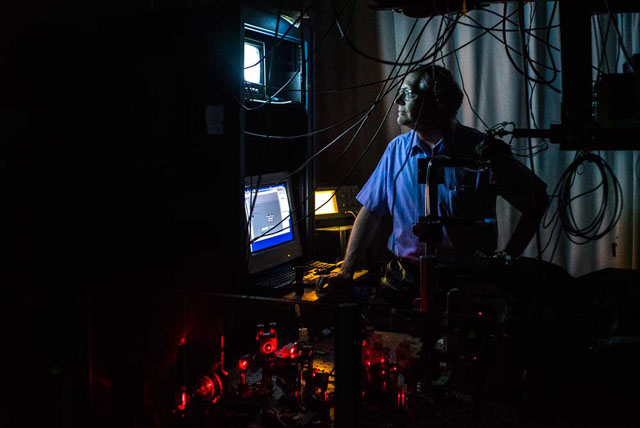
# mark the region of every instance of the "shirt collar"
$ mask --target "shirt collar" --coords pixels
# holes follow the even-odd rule
[[[432,149],[424,142],[418,138],[418,135],[412,130],[410,134],[411,142],[411,155],[413,156],[419,153],[424,153],[430,156],[441,151],[446,144],[444,136],[434,145]]]
[[[417,134],[412,130],[410,135],[411,139],[411,154],[414,155],[418,153],[424,153],[430,156],[434,154],[447,154],[455,140],[455,136],[458,129],[456,121],[452,121],[451,126],[446,129],[442,138],[434,146],[432,151],[427,144],[418,139]]]

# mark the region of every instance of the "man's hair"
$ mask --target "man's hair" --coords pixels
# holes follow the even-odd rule
[[[432,94],[437,108],[442,114],[442,120],[452,121],[455,117],[463,101],[463,93],[449,70],[437,65],[423,65],[412,72],[420,75],[418,82],[419,93]]]

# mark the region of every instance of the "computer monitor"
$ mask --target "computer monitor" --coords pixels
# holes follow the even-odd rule
[[[339,212],[336,194],[335,190],[315,190],[315,215],[319,216],[331,214],[338,214]]]
[[[248,266],[249,274],[253,274],[273,267],[281,265],[302,255],[302,247],[292,200],[292,182],[288,173],[283,172],[245,178],[245,211],[247,222],[248,247],[250,252]]]
[[[262,99],[266,97],[266,92],[265,47],[265,43],[261,41],[245,38],[244,47],[244,71],[245,89],[251,92],[250,97],[255,98]]]

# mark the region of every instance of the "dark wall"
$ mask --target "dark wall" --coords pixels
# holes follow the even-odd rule
[[[0,187],[3,200],[1,214],[0,274],[2,333],[11,349],[0,358],[0,383],[8,386],[0,395],[0,426],[33,426],[45,422],[50,426],[90,426],[89,380],[92,341],[111,342],[111,359],[121,374],[136,371],[142,364],[145,347],[137,328],[146,317],[143,290],[170,288],[225,290],[234,288],[243,277],[242,202],[242,140],[239,132],[242,116],[236,100],[240,93],[241,50],[239,5],[230,0],[206,4],[153,2],[125,3],[105,2],[91,7],[79,2],[17,4],[13,15],[5,16],[0,47],[1,114]],[[212,104],[224,110],[223,134],[211,134],[206,130],[205,109]],[[108,337],[91,338],[93,324],[110,325]],[[109,299],[95,299],[98,290]]]
[[[315,110],[316,129],[322,129],[338,123],[361,112],[373,103],[382,85],[378,82],[388,77],[391,67],[362,57],[353,51],[341,36],[335,25],[335,11],[339,12],[342,24],[350,39],[360,50],[374,57],[393,60],[387,52],[394,52],[395,40],[392,16],[368,9],[365,2],[336,1],[332,2],[317,2],[309,12],[313,22],[317,50],[315,60]],[[376,166],[389,141],[401,131],[394,121],[398,110],[393,107],[379,134],[374,138],[377,128],[383,121],[392,96],[387,96],[381,104],[373,111],[350,148],[343,154],[357,127],[317,158],[317,183],[322,187],[336,186],[346,178],[346,184],[363,185]],[[328,144],[355,122],[349,121],[314,137],[316,152]],[[328,31],[327,35],[323,41],[322,36]]]

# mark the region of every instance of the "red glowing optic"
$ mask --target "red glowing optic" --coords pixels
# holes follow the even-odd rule
[[[220,396],[216,396],[213,400],[213,402],[212,400],[213,404],[215,404],[220,400]]]
[[[177,407],[180,410],[185,410],[187,402],[187,395],[185,391],[183,391],[180,396],[180,402]]]
[[[367,346],[366,345],[366,339],[363,339],[362,344],[363,347]]]
[[[380,361],[381,364],[384,364],[385,360],[384,358],[381,358]]]
[[[272,353],[274,349],[274,348],[271,342],[267,342],[263,345],[262,350],[262,352],[266,354]]]
[[[296,352],[296,348],[295,346],[291,348],[290,349],[290,354],[293,356]]]
[[[185,344],[186,342],[186,335],[183,335],[180,340],[178,345],[181,346]]]
[[[482,316],[484,314],[480,311],[476,314],[478,314],[478,316]]]
[[[473,356],[472,358],[475,362],[477,360],[477,356]]]
[[[248,361],[243,359],[240,359],[238,362],[238,368],[243,371],[247,369],[248,365]]]
[[[366,363],[367,366],[371,366],[371,361],[367,360]]]
[[[384,370],[382,370],[381,373],[381,375],[384,375],[382,376],[386,375],[386,371]]]
[[[202,376],[199,387],[198,386],[197,392],[201,397],[205,398],[209,398],[215,396],[215,386],[212,379],[207,376]]]

